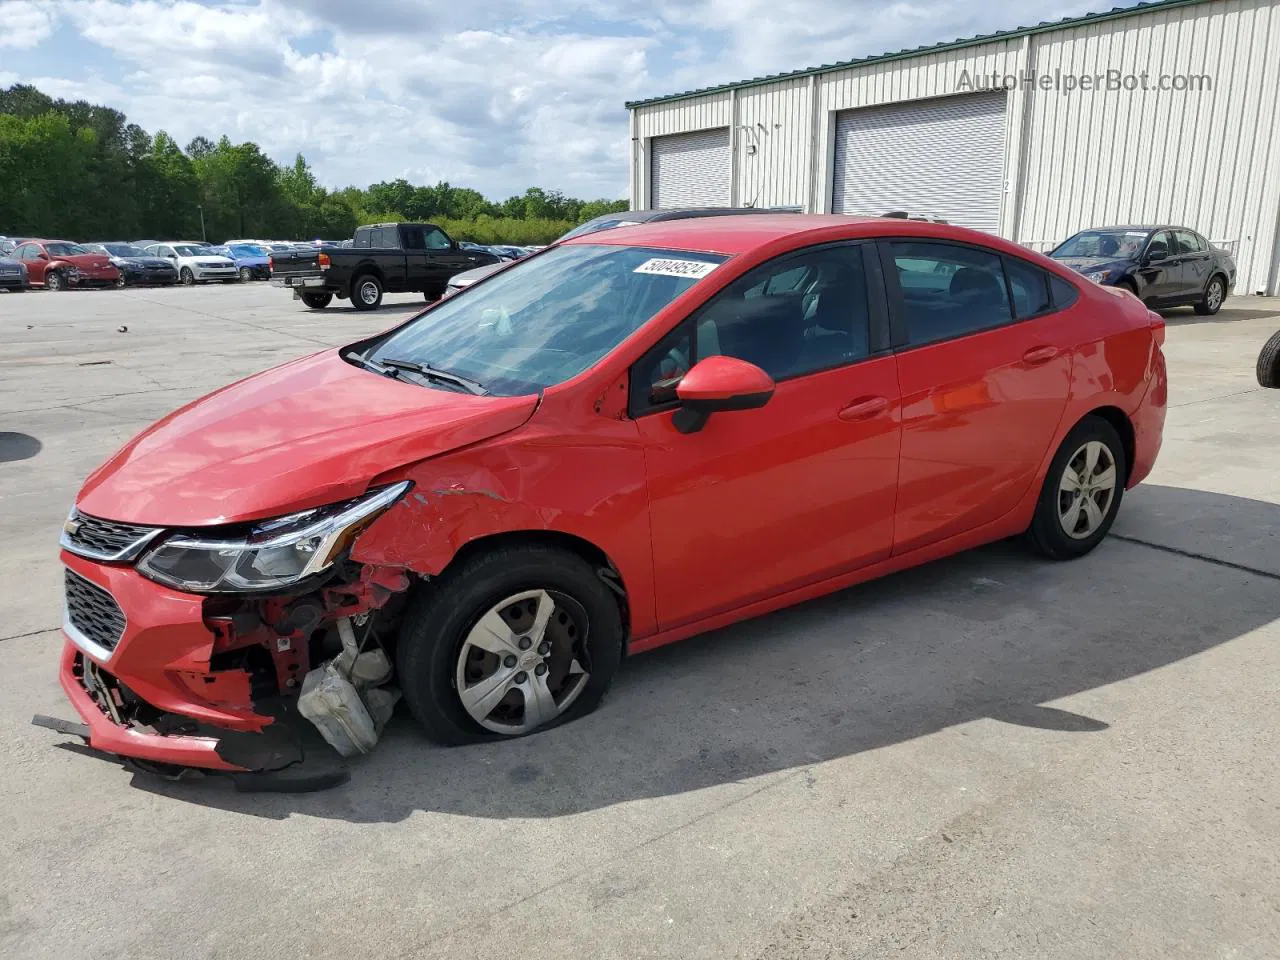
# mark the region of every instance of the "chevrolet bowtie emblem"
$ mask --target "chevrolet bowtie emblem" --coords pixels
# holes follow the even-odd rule
[[[63,531],[70,537],[75,537],[82,525],[82,521],[77,518],[69,518],[64,524]]]

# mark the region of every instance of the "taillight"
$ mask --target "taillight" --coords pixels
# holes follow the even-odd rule
[[[1157,346],[1164,346],[1166,335],[1166,327],[1164,319],[1158,314],[1153,311],[1149,311],[1149,320],[1153,338]]]
[[[318,254],[318,265],[321,270],[325,270],[329,268],[331,264],[331,259],[327,253],[322,252]]]
[[[272,256],[268,256],[268,269],[269,273],[274,273],[274,260]]]

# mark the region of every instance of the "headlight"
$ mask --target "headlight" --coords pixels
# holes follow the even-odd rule
[[[204,593],[256,591],[290,586],[326,570],[343,553],[358,534],[409,490],[412,483],[404,481],[352,500],[256,523],[237,535],[224,538],[181,534],[170,535],[141,559],[137,570],[152,580],[189,592]]]
[[[1111,271],[1100,271],[1086,274],[1086,278],[1089,280],[1100,284],[1105,282],[1111,277]]]

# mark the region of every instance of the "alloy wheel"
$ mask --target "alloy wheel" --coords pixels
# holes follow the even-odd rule
[[[1208,307],[1211,312],[1216,312],[1220,307],[1224,298],[1224,289],[1221,281],[1216,279],[1211,282],[1206,295],[1206,302]]]
[[[1095,440],[1083,444],[1069,459],[1060,480],[1058,502],[1059,520],[1065,533],[1074,539],[1081,540],[1089,538],[1102,526],[1115,498],[1118,476],[1115,459],[1106,444]]]
[[[545,725],[562,715],[585,689],[590,674],[583,664],[588,619],[582,606],[567,595],[537,588],[506,597],[483,614],[467,634],[458,653],[455,682],[461,704],[473,720],[488,731],[510,735],[524,734]]]
[[[376,283],[370,280],[362,283],[359,288],[359,295],[363,303],[368,305],[372,305],[377,302],[378,296],[378,288]]]

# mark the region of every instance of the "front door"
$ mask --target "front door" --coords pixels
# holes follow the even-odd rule
[[[866,244],[846,244],[809,249],[770,261],[734,282],[675,330],[632,368],[632,408],[645,444],[658,619],[664,630],[887,558],[891,549],[900,439],[898,386],[894,357],[876,347],[887,346],[882,279]],[[700,431],[685,435],[674,428],[673,384],[699,359],[713,355],[733,356],[760,365],[778,383],[772,399],[761,409],[713,414]]]
[[[894,554],[900,554],[993,522],[1011,509],[1029,489],[1058,427],[1068,398],[1071,353],[1059,345],[1073,342],[1072,320],[1053,303],[1048,273],[1025,261],[966,244],[896,240],[884,243],[894,322],[902,400],[903,429]]]
[[[1146,285],[1140,293],[1143,300],[1153,306],[1177,298],[1181,290],[1181,261],[1176,240],[1172,231],[1160,231],[1150,239],[1139,271]]]

